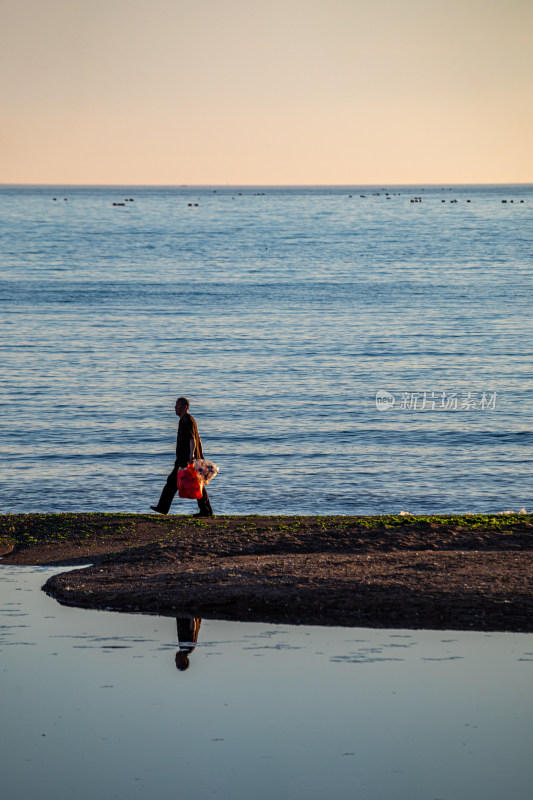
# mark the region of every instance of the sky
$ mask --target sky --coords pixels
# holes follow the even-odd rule
[[[533,4],[532,0],[155,0],[0,0],[0,183],[168,185],[198,184],[271,185],[533,182]]]

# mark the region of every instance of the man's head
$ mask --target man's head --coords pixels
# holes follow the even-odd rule
[[[180,417],[188,411],[189,405],[189,400],[185,397],[180,397],[176,400],[175,409],[176,414]]]
[[[177,669],[181,671],[185,671],[189,668],[190,664],[189,658],[187,652],[181,650],[176,653],[175,661]]]

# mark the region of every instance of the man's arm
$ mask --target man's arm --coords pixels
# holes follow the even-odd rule
[[[190,446],[190,453],[189,462],[191,462],[194,460],[194,456],[196,445],[195,438],[191,437],[189,442]]]

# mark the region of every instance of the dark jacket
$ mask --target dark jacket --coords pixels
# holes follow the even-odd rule
[[[198,433],[196,422],[192,416],[187,412],[181,417],[178,428],[176,448],[176,466],[179,468],[186,467],[189,462],[190,454],[190,439],[195,439],[195,447],[193,459],[204,458],[203,453],[201,440]]]

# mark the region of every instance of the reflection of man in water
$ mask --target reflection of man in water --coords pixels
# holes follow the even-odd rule
[[[200,618],[184,617],[185,618],[176,617],[177,627],[177,634],[179,642],[179,650],[176,655],[176,666],[180,671],[184,671],[190,667],[189,655],[195,648],[202,620]]]

